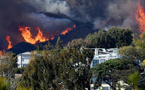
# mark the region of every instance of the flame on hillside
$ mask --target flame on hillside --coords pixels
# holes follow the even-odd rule
[[[36,44],[38,42],[45,42],[49,40],[49,38],[43,36],[43,34],[39,27],[36,28],[37,31],[38,29],[38,33],[33,39],[31,31],[31,27],[23,27],[19,26],[19,30],[21,31],[21,34],[26,42],[33,44]]]
[[[55,35],[50,35],[50,37],[49,38],[44,36],[42,32],[38,26],[36,29],[37,31],[38,29],[38,33],[33,39],[31,31],[31,27],[25,27],[19,26],[19,31],[21,31],[21,34],[26,42],[33,44],[36,44],[38,42],[45,42],[49,40],[53,40],[55,38],[53,37],[59,35],[59,31],[55,31],[57,32],[53,34]],[[62,32],[61,35],[64,35],[70,31],[74,28],[76,28],[76,25],[73,25],[73,28],[71,28],[69,27]]]
[[[135,16],[135,17],[139,24],[139,30],[142,34],[145,30],[145,11],[143,7],[141,5],[141,1],[139,0],[138,4],[138,8],[136,12],[137,12]],[[142,35],[139,36],[142,37]]]
[[[7,50],[8,49],[9,49],[13,47],[11,44],[10,36],[8,35],[4,38],[7,40],[8,44]]]
[[[62,35],[67,35],[65,34],[72,30],[73,29],[69,27],[68,28],[64,30],[61,34]],[[73,28],[76,28],[76,25],[73,25]]]

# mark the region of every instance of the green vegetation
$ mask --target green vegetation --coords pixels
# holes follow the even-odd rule
[[[55,49],[57,52],[60,52],[61,49],[63,49],[63,40],[62,42],[59,36],[56,42]]]
[[[105,61],[105,62],[98,65],[92,69],[93,72],[95,77],[98,77],[95,83],[96,87],[100,86],[102,82],[102,80],[106,82],[113,90],[115,90],[116,86],[120,83],[117,82],[121,80],[124,81],[126,84],[128,81],[128,76],[134,73],[135,72],[140,70],[140,67],[136,61],[130,58],[119,58],[121,59],[116,59]]]
[[[48,40],[48,43],[44,46],[46,51],[51,50],[53,49],[53,45],[51,45],[51,44]]]
[[[132,42],[132,33],[130,29],[128,28],[122,29],[124,28],[111,27],[113,28],[111,28],[107,31],[101,30],[92,34],[88,34],[84,40],[80,38],[81,39],[76,39],[71,41],[73,42],[69,42],[67,46],[67,47],[72,48],[81,48],[79,47],[83,46],[94,48],[96,47],[99,48],[113,48],[117,47],[118,48],[124,46],[129,46]]]
[[[59,74],[62,80],[62,82],[64,86],[64,88],[71,90],[85,90],[85,88],[89,88],[87,89],[90,90],[91,76],[92,75],[90,71],[90,65],[93,58],[93,52],[90,50],[85,50],[79,51],[81,50],[75,50],[69,49],[66,51],[62,52],[62,53],[59,58]]]
[[[6,90],[6,78],[4,78],[0,77],[0,90]]]
[[[7,52],[3,51],[3,55],[0,59],[0,75],[1,77],[5,77],[6,79],[1,78],[1,80],[2,80],[6,81],[1,83],[6,83],[3,85],[6,85],[4,88],[6,87],[6,89],[11,90],[16,88],[16,86],[12,84],[16,83],[12,81],[14,81],[14,76],[17,66],[17,62],[16,64],[17,60],[16,57],[13,53],[9,52]]]
[[[73,50],[69,49],[64,51],[59,55],[59,59],[57,61],[57,57],[52,53],[48,51],[44,51],[42,54],[42,56],[38,56],[34,55],[32,58],[32,59],[26,69],[23,73],[23,75],[21,78],[21,85],[24,87],[28,87],[26,88],[32,87],[33,90],[38,90],[42,89],[43,90],[50,89],[54,89],[54,90],[63,88],[75,90],[73,89],[81,89],[90,88],[90,81],[91,77],[90,68],[90,64],[93,57],[93,52],[89,50],[84,50],[81,52],[78,50]],[[78,70],[78,71],[75,70],[79,69]],[[73,86],[75,88],[72,88]],[[58,84],[61,83],[63,84]],[[79,78],[78,76],[79,74]],[[87,73],[84,73],[85,72]]]
[[[21,79],[22,80],[21,84],[24,88],[25,87],[29,88],[31,86],[33,90],[41,90],[39,89],[45,90],[49,88],[57,89],[56,88],[56,86],[54,82],[55,82],[56,76],[56,72],[55,68],[57,67],[56,61],[57,62],[54,55],[47,51],[45,51],[41,54],[43,55],[41,56],[34,55],[32,58],[32,59],[26,69],[23,73],[23,75]]]
[[[134,73],[131,75],[130,75],[128,79],[129,79],[129,83],[132,83],[134,87],[134,90],[138,90],[138,81],[140,77],[139,78],[139,74],[140,73],[136,72]]]

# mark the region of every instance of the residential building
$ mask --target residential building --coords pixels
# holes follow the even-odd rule
[[[18,67],[18,68],[25,67],[28,65],[30,58],[30,56],[31,52],[25,52],[17,55],[18,63],[17,61]]]
[[[25,67],[28,65],[31,58],[31,56],[30,58],[31,52],[25,52],[17,55],[18,63],[17,61],[18,67],[18,68]],[[36,54],[38,53],[34,51],[34,54],[38,55],[36,56],[41,56],[41,54]]]
[[[105,62],[107,60],[118,58],[122,57],[119,55],[118,54],[118,50],[120,49],[116,48],[105,49],[103,48],[95,48],[95,52],[94,50],[95,54],[94,57],[91,63],[91,68],[96,66],[100,63]]]

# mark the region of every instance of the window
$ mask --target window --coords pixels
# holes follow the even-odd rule
[[[97,66],[99,64],[99,60],[93,60],[93,67]]]
[[[27,65],[28,64],[23,64],[23,67],[26,67]]]
[[[106,84],[107,83],[103,80],[102,79],[102,84]]]
[[[107,83],[103,80],[102,79],[102,84],[106,84]],[[111,83],[111,81],[109,80],[106,81],[109,83]]]
[[[101,59],[100,62],[101,63],[105,62],[105,59]]]
[[[102,90],[110,90],[110,88],[108,87],[102,87]]]

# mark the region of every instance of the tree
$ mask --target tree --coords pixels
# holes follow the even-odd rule
[[[10,90],[8,89],[13,89],[15,87],[12,82],[14,79],[14,73],[17,67],[17,60],[15,54],[14,54],[11,52],[7,52],[3,51],[3,56],[0,57],[0,73],[2,77],[6,77],[7,79],[6,83],[7,85],[7,89]]]
[[[0,90],[7,90],[6,87],[6,78],[4,78],[0,77]]]
[[[136,72],[132,74],[128,77],[129,83],[130,83],[132,84],[133,82],[134,90],[138,90],[138,83],[140,76],[139,78],[139,74],[140,73]]]
[[[117,27],[113,27],[109,29],[107,33],[113,38],[115,39],[116,48],[117,46],[118,48],[124,46],[128,46],[132,43],[132,39],[133,39],[131,30],[128,28],[121,28]]]
[[[89,88],[87,89],[90,90],[91,74],[90,70],[90,66],[93,56],[93,52],[90,50],[82,50],[84,49],[79,50],[75,49],[71,50],[73,49],[69,49],[66,51],[62,52],[62,54],[60,54],[59,63],[59,73],[63,84],[65,89],[74,90],[85,90],[85,88]]]
[[[44,50],[43,49],[43,48],[42,44],[41,44],[37,46],[37,50],[40,51]]]
[[[121,47],[119,51],[119,54],[125,56],[131,57],[139,61],[140,59],[141,63],[145,58],[145,49],[144,49],[140,47],[126,46],[122,47]]]
[[[128,28],[124,28],[126,29],[115,27],[110,28],[108,31],[101,30],[92,34],[88,34],[85,39],[85,42],[89,43],[87,45],[88,47],[92,47],[95,48],[93,47],[104,48],[112,48],[119,47],[117,48],[124,46],[129,46],[132,42],[132,37],[133,39],[132,34],[132,33],[130,29]]]
[[[140,35],[143,37],[137,37],[135,34],[133,41],[133,42],[136,47],[140,47],[144,49],[145,49],[145,32]]]
[[[56,72],[57,63],[55,62],[57,62],[54,55],[47,51],[44,51],[41,56],[34,55],[30,57],[32,58],[31,59],[30,64],[28,64],[25,71],[23,72],[21,80],[21,85],[28,88],[31,87],[32,87],[33,90],[46,90],[51,88],[52,89],[57,89],[57,85],[59,85],[55,82],[57,81],[56,78],[57,75],[56,74],[57,70]]]
[[[60,52],[61,49],[63,49],[63,40],[62,42],[59,36],[56,42],[55,48],[57,52]]]
[[[45,49],[48,50],[52,50],[53,48],[53,47],[49,41],[48,42],[46,46],[45,44]]]
[[[0,66],[0,72],[1,76],[7,77],[8,79],[8,80],[14,76],[14,71],[17,67],[17,60],[14,54],[10,52],[7,52],[3,51],[3,56],[0,57],[0,63],[1,61]]]
[[[75,39],[70,42],[67,44],[67,48],[72,48],[77,49],[78,47],[78,49],[82,47],[82,46],[86,46],[86,42],[81,38],[77,39]]]
[[[88,42],[87,47],[92,47],[105,48],[106,46],[105,38],[106,36],[106,31],[102,30],[98,31],[100,32],[96,32],[91,35],[90,33],[87,37],[86,35],[85,41]]]
[[[136,61],[137,60],[133,60],[129,58],[119,58],[121,59],[117,59],[109,60],[105,62],[98,65],[92,69],[92,71],[94,75],[94,77],[97,77],[95,84],[98,88],[101,84],[103,79],[103,81],[104,81],[114,90],[116,89],[116,84],[117,86],[118,81],[122,80],[123,81],[126,83],[129,81],[127,81],[128,79],[127,77],[132,74],[136,71],[139,71],[140,69],[140,67]]]

